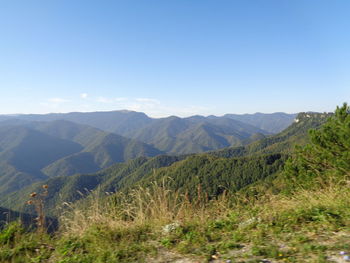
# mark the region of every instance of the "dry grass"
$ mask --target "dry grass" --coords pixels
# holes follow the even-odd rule
[[[170,190],[165,183],[159,185],[155,183],[147,188],[140,187],[127,194],[107,194],[95,191],[87,196],[84,201],[68,205],[60,218],[61,227],[59,233],[52,242],[56,250],[51,250],[49,245],[42,255],[53,258],[58,262],[60,258],[66,262],[94,262],[98,259],[102,262],[136,262],[149,256],[156,257],[157,253],[163,249],[174,251],[181,254],[194,254],[212,259],[212,255],[221,255],[231,259],[242,258],[242,260],[267,258],[292,262],[323,262],[327,255],[332,255],[338,251],[347,249],[338,233],[348,233],[350,228],[350,188],[344,183],[325,186],[321,189],[307,190],[300,189],[290,195],[276,194],[266,194],[263,199],[251,198],[237,194],[233,196],[225,193],[215,200],[209,200],[199,186],[196,197],[191,199],[185,194]],[[175,231],[165,232],[163,227],[174,222],[178,226]],[[29,248],[35,255],[37,247]],[[301,261],[307,254],[310,260]]]
[[[84,204],[79,203],[73,204],[66,204],[68,207],[60,218],[61,229],[69,235],[82,236],[91,226],[102,225],[106,226],[110,229],[118,229],[122,227],[127,227],[145,225],[151,225],[159,229],[166,224],[176,222],[182,224],[190,222],[204,223],[211,219],[218,218],[227,213],[230,202],[230,199],[227,194],[223,194],[217,200],[208,200],[199,187],[196,199],[189,200],[187,194],[183,195],[176,191],[169,190],[164,182],[161,186],[154,182],[150,187],[146,188],[140,187],[132,191],[128,195],[122,194],[106,195],[102,195],[100,191],[96,191],[92,193],[84,200]]]

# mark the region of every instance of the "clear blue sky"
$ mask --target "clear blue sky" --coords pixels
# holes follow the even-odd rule
[[[0,1],[0,113],[35,113],[126,109],[143,111],[152,116],[207,114],[270,112],[333,111],[335,107],[350,98],[350,0],[226,0],[138,0],[109,1],[99,0],[32,0]]]

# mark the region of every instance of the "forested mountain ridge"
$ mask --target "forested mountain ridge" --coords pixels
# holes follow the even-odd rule
[[[275,135],[269,136],[260,140],[255,141],[250,144],[243,147],[231,147],[220,150],[214,151],[211,153],[218,156],[229,157],[234,157],[250,155],[282,153],[289,154],[293,152],[296,145],[305,145],[309,140],[308,132],[310,129],[314,129],[318,128],[330,118],[334,114],[330,113],[304,113],[306,112],[298,114],[291,125],[281,132]]]
[[[137,182],[143,178],[145,174],[152,173],[155,169],[168,166],[187,157],[185,156],[171,156],[161,155],[153,158],[141,157],[123,163],[119,163],[114,165],[95,174],[79,174],[71,176],[60,176],[51,178],[43,182],[36,183],[25,188],[20,191],[3,196],[0,196],[0,202],[3,206],[12,208],[19,211],[31,211],[31,208],[24,203],[31,192],[39,192],[43,184],[48,185],[50,190],[46,203],[47,213],[57,215],[58,211],[57,208],[61,207],[61,204],[65,202],[74,202],[89,195],[91,191],[98,188],[102,193],[107,192],[114,192]]]
[[[258,134],[263,137],[267,132],[248,124],[226,118],[207,118],[203,117],[191,118],[181,118],[173,116],[167,118],[159,119],[141,129],[130,134],[129,136],[152,145],[157,148],[165,152],[173,154],[183,154],[203,152],[231,146],[237,146],[245,144],[251,141]]]
[[[176,154],[195,153],[209,151],[231,146],[237,146],[244,145],[271,133],[270,128],[278,126],[280,128],[292,122],[292,115],[279,113],[273,114],[238,115],[228,114],[222,117],[210,116],[206,117],[202,116],[194,116],[185,118],[181,118],[174,116],[163,118],[150,118],[145,113],[121,110],[123,111],[97,112],[89,112],[85,113],[77,112],[61,114],[46,114],[42,115],[38,114],[0,116],[0,126],[9,125],[22,125],[26,123],[35,121],[48,122],[64,120],[86,125],[106,131],[114,133],[146,143],[150,144],[159,150],[167,153]],[[274,129],[272,133],[277,131],[279,129]]]
[[[30,122],[20,125],[4,126],[0,127],[0,182],[1,182],[0,193],[3,194],[20,189],[37,181],[41,181],[53,176],[57,176],[62,175],[67,176],[82,172],[91,173],[107,167],[117,162],[121,162],[141,156],[155,156],[162,153],[151,146],[141,142],[103,131],[91,127],[65,121],[55,121],[46,123],[40,122]]]
[[[29,184],[31,184],[37,181],[46,179],[48,177],[42,171],[43,168],[56,160],[68,155],[81,151],[83,147],[76,143],[58,138],[24,127],[11,126],[9,127],[0,127],[0,179],[1,185],[0,190],[2,194],[17,190]]]
[[[0,116],[0,133],[2,137],[0,141],[0,179],[1,183],[0,192],[7,193],[23,187],[34,182],[44,180],[52,176],[68,176],[80,173],[92,173],[109,166],[117,162],[121,162],[141,156],[153,156],[164,153],[175,154],[182,154],[203,152],[233,146],[240,146],[265,137],[267,132],[248,124],[228,118],[211,116],[207,117],[199,116],[184,118],[173,117],[153,119],[143,113],[128,111],[114,111],[112,112],[73,113],[64,114],[28,115],[16,115]],[[124,134],[133,139],[128,139],[117,134],[105,131],[107,130]]]
[[[325,122],[330,115],[300,113],[293,124],[281,133],[267,137],[246,146],[229,148],[202,154],[175,156],[162,155],[152,158],[140,158],[112,166],[95,174],[75,175],[69,178],[61,177],[53,178],[44,182],[50,186],[50,200],[48,200],[48,208],[52,209],[62,202],[71,202],[83,197],[76,191],[94,190],[98,187],[101,192],[109,192],[124,191],[132,188],[136,185],[148,185],[155,181],[159,183],[165,178],[170,180],[170,186],[174,189],[183,189],[193,194],[197,183],[203,185],[203,190],[208,192],[211,197],[218,194],[224,189],[231,191],[236,191],[258,180],[263,179],[279,171],[297,142],[302,145],[307,143],[307,133],[310,128],[318,128]],[[30,192],[38,190],[42,185],[38,184],[26,188],[19,193],[8,195],[0,199],[0,203],[11,208],[23,210],[23,200]]]

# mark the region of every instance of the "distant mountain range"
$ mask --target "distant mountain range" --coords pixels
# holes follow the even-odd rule
[[[15,122],[24,121],[44,121],[65,120],[94,127],[103,130],[126,136],[131,132],[141,129],[154,122],[161,121],[169,118],[162,118],[158,119],[148,117],[145,113],[125,110],[118,111],[94,112],[51,113],[53,114],[30,114],[8,115],[0,115],[0,122],[3,121]],[[297,114],[277,113],[268,114],[260,113],[256,113],[254,114],[227,114],[221,117],[211,116],[206,117],[198,115],[183,119],[194,120],[206,120],[220,118],[228,118],[240,121],[247,124],[254,126],[269,133],[278,133],[290,125]],[[169,117],[170,119],[175,117]]]
[[[237,146],[244,145],[270,134],[279,132],[291,124],[296,115],[283,113],[264,114],[260,113],[239,115],[235,114],[227,114],[221,117],[211,116],[206,117],[202,116],[194,116],[186,118],[180,118],[175,116],[171,116],[166,118],[151,118],[143,113],[123,110],[123,111],[100,112],[80,113],[80,112],[61,114],[54,114],[4,115],[0,115],[0,126],[13,125],[21,125],[31,122],[50,122],[60,120],[64,120],[85,125],[133,139],[149,144],[163,152],[174,154],[195,153],[218,149],[231,146]]]
[[[238,115],[240,114],[227,114],[223,116],[229,118],[236,120],[246,123],[250,124],[268,132],[273,133],[277,133],[283,130],[289,126],[293,121],[297,115],[298,114],[288,114],[280,112],[276,113],[268,114],[261,113],[249,114]]]
[[[98,188],[102,193],[107,192],[127,191],[138,185],[146,186],[154,182],[162,183],[165,178],[172,188],[191,194],[196,192],[199,184],[209,196],[215,196],[226,190],[237,191],[248,185],[277,173],[283,166],[288,156],[296,144],[303,145],[307,143],[307,133],[310,128],[319,128],[330,115],[301,113],[297,117],[295,122],[282,132],[256,141],[244,146],[226,148],[206,153],[174,156],[161,155],[154,157],[141,157],[122,163],[116,164],[94,174],[79,174],[68,177],[64,176],[54,177],[47,180],[27,187],[18,192],[0,197],[0,205],[23,211],[23,201],[31,191],[39,191],[42,184],[49,184],[49,196],[46,204],[52,216],[56,213],[54,209],[64,202],[73,202],[85,197],[80,192],[90,194],[86,190],[94,190]]]
[[[129,136],[152,145],[162,151],[173,154],[197,153],[232,146],[237,146],[246,144],[257,138],[261,138],[268,134],[267,132],[249,124],[227,118],[218,118],[193,117],[187,118],[169,117],[154,121],[146,126],[129,134]]]
[[[116,163],[124,162],[139,157],[151,157],[163,154],[175,155],[197,153],[222,149],[222,148],[244,146],[258,140],[271,136],[271,132],[282,129],[295,118],[295,114],[287,114],[281,113],[269,114],[235,115],[231,114],[220,117],[212,116],[194,116],[186,118],[181,118],[173,116],[159,119],[151,118],[144,113],[129,111],[113,111],[111,112],[103,112],[31,115],[0,115],[0,194],[6,194],[21,189],[38,181],[42,181],[55,176],[71,176],[75,174],[84,174],[95,173]]]

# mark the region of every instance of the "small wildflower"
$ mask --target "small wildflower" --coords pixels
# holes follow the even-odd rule
[[[28,201],[27,202],[28,205],[32,205],[33,203],[34,202],[30,200]]]
[[[48,189],[48,185],[46,184],[42,186],[44,190],[45,189]]]
[[[30,197],[34,198],[35,196],[36,198],[37,194],[38,193],[34,192],[30,194]]]
[[[281,253],[280,252],[279,257],[282,257],[284,255]]]

